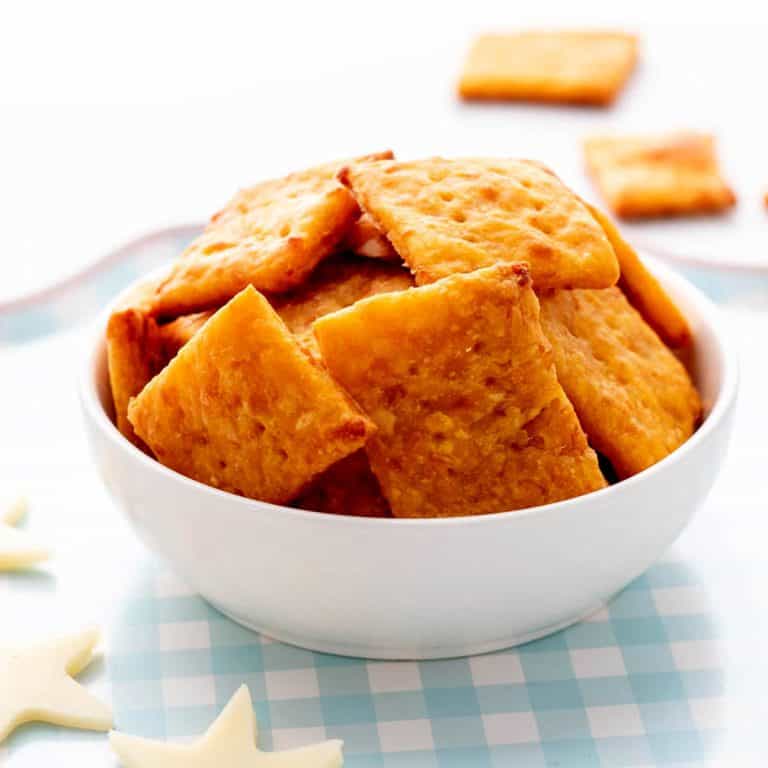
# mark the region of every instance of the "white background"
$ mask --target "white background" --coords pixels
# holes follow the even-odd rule
[[[637,236],[684,253],[734,261],[768,262],[768,219],[760,198],[768,185],[767,118],[768,23],[758,4],[646,3],[470,1],[412,2],[220,2],[214,3],[8,2],[0,5],[0,217],[3,251],[0,261],[0,301],[23,294],[72,273],[127,239],[157,227],[205,220],[239,186],[313,162],[391,147],[402,157],[433,154],[488,154],[530,156],[546,161],[579,191],[593,195],[582,171],[579,141],[587,133],[607,129],[650,130],[690,128],[717,132],[727,172],[742,201],[736,214],[723,220],[642,226]],[[471,37],[479,31],[527,26],[612,26],[638,31],[643,41],[642,63],[616,107],[608,110],[460,104],[453,95],[456,77]]]

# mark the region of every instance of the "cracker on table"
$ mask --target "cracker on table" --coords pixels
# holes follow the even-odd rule
[[[203,233],[192,242],[173,266],[169,275],[158,287],[154,300],[154,311],[159,315],[172,316],[221,305],[249,284],[264,292],[281,292],[297,286],[324,257],[332,253],[359,213],[354,200],[336,180],[336,174],[345,161],[337,161],[295,173],[241,190],[211,221]],[[358,162],[392,158],[391,151],[359,158]]]
[[[637,60],[637,38],[629,34],[601,31],[532,31],[513,34],[490,34],[479,37],[474,43],[466,60],[459,84],[459,94],[466,99],[517,100],[605,105],[614,101],[634,68]]]
[[[536,288],[557,287],[606,287],[615,283],[619,274],[617,260],[606,236],[580,200],[544,167],[531,161],[470,158],[453,160],[434,158],[410,162],[387,161],[347,166],[339,177],[352,190],[362,209],[371,215],[414,274],[420,286],[452,274],[489,266],[499,261],[528,263]]]
[[[365,450],[361,449],[333,465],[315,479],[309,487],[300,497],[293,501],[292,505],[303,509],[334,514],[369,517],[391,517],[389,505],[382,493],[378,481],[373,473]]]
[[[362,447],[375,428],[320,366],[312,364],[264,297],[250,285],[210,318],[161,373],[156,376],[129,405],[129,418],[136,432],[152,450],[160,462],[196,480],[226,491],[281,504],[297,496],[318,473]]]
[[[691,333],[688,323],[680,311],[658,281],[648,270],[634,249],[622,236],[617,227],[609,216],[594,206],[585,203],[596,220],[601,225],[613,247],[619,263],[621,272],[618,285],[629,301],[668,346],[675,348],[687,346],[691,341]]]
[[[364,257],[383,260],[395,263],[401,263],[401,258],[384,234],[369,214],[362,214],[350,227],[343,240],[340,249],[342,251],[347,251]]]
[[[503,264],[466,274],[458,274],[424,287],[372,297],[315,322],[314,329],[326,366],[379,428],[366,446],[371,466],[396,517],[425,517],[478,514],[528,507],[582,494],[605,485],[595,457],[556,378],[551,349],[539,326],[538,305],[525,265]]]
[[[587,139],[583,144],[587,168],[611,209],[616,215],[627,218],[636,218],[721,212],[733,206],[736,200],[735,195],[722,176],[717,160],[714,138],[710,135],[685,132],[662,135],[632,136],[598,136]]]
[[[618,287],[604,290],[557,291],[540,297],[542,326],[553,347],[558,377],[579,418],[592,446],[610,461],[621,479],[637,473],[659,461],[686,441],[694,431],[701,414],[700,399],[684,367],[630,304]]]

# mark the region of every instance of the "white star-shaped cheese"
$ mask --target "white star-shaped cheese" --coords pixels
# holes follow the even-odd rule
[[[98,630],[89,630],[78,635],[63,638],[30,649],[0,649],[0,743],[16,727],[26,722],[37,721],[83,729],[108,731],[112,724],[111,710],[71,677],[78,674],[91,662],[99,637]]]
[[[129,736],[114,731],[110,733],[110,744],[125,768],[338,768],[343,765],[342,750],[343,742],[334,740],[282,752],[264,752],[257,749],[257,728],[249,690],[243,684],[205,734],[191,745],[173,744]]]
[[[48,558],[49,554],[48,550],[35,543],[28,534],[14,527],[24,515],[26,511],[26,501],[20,498],[4,513],[0,512],[0,570],[15,570],[30,566]]]

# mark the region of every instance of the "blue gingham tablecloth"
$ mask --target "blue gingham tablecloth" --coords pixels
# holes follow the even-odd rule
[[[30,530],[56,547],[57,559],[31,574],[0,574],[0,626],[5,637],[40,637],[95,622],[105,631],[105,660],[81,677],[89,687],[112,700],[118,729],[158,739],[188,740],[203,731],[242,682],[250,687],[265,749],[282,749],[336,736],[345,740],[346,766],[376,766],[569,766],[763,765],[768,762],[761,724],[768,672],[763,649],[766,627],[761,585],[768,583],[763,553],[766,484],[762,474],[765,455],[759,435],[768,423],[761,395],[764,364],[758,361],[768,324],[760,312],[732,309],[728,318],[745,357],[759,362],[747,370],[733,451],[711,498],[670,552],[601,611],[573,627],[515,649],[478,657],[426,662],[378,662],[319,654],[282,644],[238,626],[205,603],[139,545],[96,479],[79,425],[73,377],[82,353],[82,326],[121,286],[176,254],[194,232],[188,229],[160,232],[122,249],[80,280],[0,310],[0,377],[7,393],[0,403],[6,446],[0,449],[2,490],[25,487],[31,500]],[[43,765],[114,766],[103,736],[34,724],[21,729],[0,748],[0,764],[20,768]],[[693,274],[693,278],[727,304],[760,294],[753,282],[733,288],[713,274]]]

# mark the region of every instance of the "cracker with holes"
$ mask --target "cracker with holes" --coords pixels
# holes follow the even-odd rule
[[[424,287],[372,297],[315,322],[314,328],[326,366],[379,428],[366,447],[373,469],[396,517],[432,517],[496,512],[533,506],[589,492],[605,485],[594,452],[590,449],[576,417],[556,378],[550,345],[542,334],[538,317],[538,303],[524,265],[504,264],[466,274],[458,274]]]
[[[155,377],[129,405],[129,418],[135,431],[163,464],[192,478],[220,489],[270,502],[283,503],[297,496],[316,475],[363,446],[375,428],[321,367],[311,362],[263,296],[249,286],[211,317],[159,375]]]
[[[632,246],[625,240],[612,220],[604,213],[592,205],[587,204],[590,211],[605,232],[614,249],[620,266],[621,273],[618,285],[629,301],[668,346],[678,348],[689,345],[691,341],[691,333],[687,321],[658,281],[648,270]]]
[[[174,265],[169,275],[158,287],[154,301],[154,312],[164,317],[220,306],[249,283],[264,292],[281,292],[299,285],[317,264],[334,250],[359,213],[354,200],[334,177],[344,162],[338,161],[291,174],[285,178],[264,182],[240,191],[211,221],[207,228],[185,251]],[[374,162],[379,159],[391,157],[391,152],[359,158],[358,162]]]
[[[391,517],[389,505],[382,493],[377,479],[373,473],[365,450],[360,450],[336,463],[319,476],[303,494],[293,501],[292,505],[299,508],[315,511],[361,517]]]
[[[495,100],[514,100],[606,105],[614,101],[635,67],[637,56],[637,40],[633,35],[601,31],[531,31],[514,34],[490,34],[479,37],[474,43],[466,60],[459,84],[459,94],[466,99]]]
[[[592,446],[611,462],[618,476],[623,479],[639,472],[662,459],[682,444],[694,431],[702,411],[699,397],[684,367],[630,304],[618,288],[597,291],[583,290],[554,292],[541,298],[541,324],[552,345],[558,377],[579,418]]]
[[[640,218],[723,212],[733,206],[736,200],[735,195],[722,176],[717,160],[714,138],[709,135],[686,132],[665,135],[633,136],[603,136],[590,138],[583,143],[587,167],[606,201],[616,215],[626,218]]]
[[[362,209],[370,214],[414,274],[420,286],[459,272],[467,272],[499,262],[528,262],[535,287],[607,287],[615,283],[619,274],[617,260],[606,236],[580,200],[549,171],[537,164],[522,160],[500,160],[469,158],[454,160],[433,158],[414,162],[385,161],[373,164],[354,164],[343,169],[339,178],[352,190]]]

